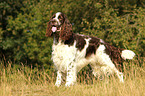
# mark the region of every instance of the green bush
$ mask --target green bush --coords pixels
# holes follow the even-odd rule
[[[10,2],[10,0],[5,1],[1,2],[0,12],[2,13],[0,21],[3,21],[0,24],[0,46],[1,54],[0,52],[1,61],[5,60],[3,59],[9,60],[18,64],[22,61],[24,64],[43,67],[49,70],[54,68],[50,65],[52,65],[51,56],[51,51],[52,39],[45,37],[46,24],[51,16],[55,13],[59,11],[65,13],[70,21],[73,25],[73,29],[74,33],[79,33],[89,35],[96,36],[103,39],[116,47],[133,50],[140,58],[145,56],[144,52],[145,44],[145,31],[144,33],[145,27],[145,20],[144,16],[145,12],[143,5],[145,2],[143,1],[134,0],[134,2],[131,0],[126,0],[122,2],[122,0],[115,1],[113,0],[80,0],[82,1],[76,0],[66,0],[68,1],[60,0],[53,0],[49,1],[45,0],[22,0],[24,1],[19,0]]]

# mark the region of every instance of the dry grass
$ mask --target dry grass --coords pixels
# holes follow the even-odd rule
[[[145,86],[145,63],[143,63],[143,67],[139,67],[133,63],[135,63],[136,62],[132,62],[130,63],[125,63],[126,67],[125,65],[124,71],[125,70],[124,74],[125,82],[124,84],[120,83],[116,76],[112,76],[110,79],[98,80],[93,80],[93,84],[89,84],[79,83],[74,86],[68,87],[61,86],[60,88],[55,87],[54,84],[54,76],[50,76],[46,74],[46,71],[41,71],[37,69],[34,69],[22,66],[23,67],[18,69],[16,68],[12,68],[11,65],[13,64],[9,63],[7,68],[5,68],[2,63],[0,66],[0,96],[145,96],[145,90],[144,92]]]

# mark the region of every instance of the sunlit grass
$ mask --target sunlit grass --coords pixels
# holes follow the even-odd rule
[[[7,68],[6,66],[5,68],[3,63],[0,64],[0,96],[48,96],[145,96],[145,90],[144,92],[145,86],[145,64],[143,61],[142,67],[139,67],[137,63],[139,62],[137,62],[124,63],[124,78],[125,82],[124,83],[120,83],[116,76],[112,76],[103,80],[93,79],[93,83],[86,84],[85,81],[80,80],[82,79],[80,78],[84,75],[78,76],[78,81],[82,81],[81,82],[79,82],[74,86],[68,87],[64,87],[64,85],[63,85],[58,88],[54,86],[55,78],[55,73],[54,75],[53,71],[51,75],[48,75],[46,70],[40,70],[36,68],[31,68],[27,67],[22,64],[21,68],[10,67],[12,66],[12,63],[8,62]],[[88,73],[84,73],[85,76]]]

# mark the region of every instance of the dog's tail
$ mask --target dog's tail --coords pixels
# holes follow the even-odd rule
[[[135,54],[133,51],[129,50],[123,50],[121,54],[121,56],[124,60],[129,59],[134,59],[132,58],[136,55]]]

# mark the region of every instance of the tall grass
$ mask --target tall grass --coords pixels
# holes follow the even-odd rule
[[[15,65],[10,62],[7,63],[7,67],[5,67],[3,62],[0,65],[0,96],[48,96],[145,96],[145,62],[143,62],[142,67],[139,67],[138,61],[134,61],[129,63],[124,63],[124,77],[125,83],[120,83],[116,76],[112,76],[109,78],[105,78],[104,80],[92,79],[89,80],[88,73],[84,73],[79,75],[78,77],[78,81],[80,81],[74,86],[69,87],[64,87],[64,85],[60,86],[60,88],[58,88],[54,86],[55,78],[55,73],[52,72],[49,76],[46,70],[41,70],[37,68],[30,68],[21,64],[21,67],[11,66]],[[91,82],[92,81],[94,82],[86,84],[86,80]],[[85,77],[83,81],[82,77]]]

